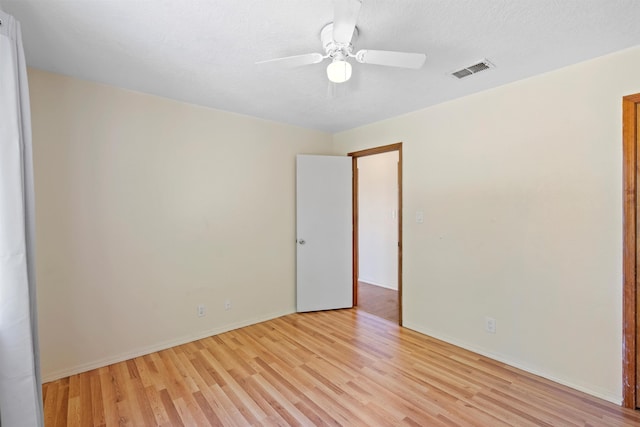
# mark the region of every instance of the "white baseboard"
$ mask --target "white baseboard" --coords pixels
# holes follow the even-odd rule
[[[358,281],[369,285],[376,286],[397,291],[398,290],[397,287],[394,287],[389,285],[373,282],[375,281],[372,281],[364,279],[358,279]]]
[[[220,327],[190,335],[134,349],[124,353],[93,361],[76,366],[59,370],[53,372],[43,373],[42,378],[43,383],[50,382],[62,378],[99,368],[159,351],[184,344],[215,335],[288,315],[293,313],[293,311],[271,313],[264,316],[249,319],[239,322],[225,325]]]
[[[467,344],[453,338],[434,333],[405,320],[402,325],[407,328],[445,342],[486,357],[549,380],[568,387],[615,404],[621,406],[622,404],[622,397],[613,395],[606,391],[590,388],[575,384],[567,380],[555,377],[530,366]]]

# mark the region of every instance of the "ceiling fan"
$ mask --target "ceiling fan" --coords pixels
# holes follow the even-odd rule
[[[353,58],[360,63],[416,69],[421,68],[426,59],[426,55],[422,53],[414,53],[365,49],[359,50],[354,54],[354,44],[358,36],[358,29],[355,24],[362,4],[362,0],[334,0],[334,20],[323,27],[320,33],[320,37],[325,54],[317,53],[311,53],[256,62],[257,64],[276,63],[285,66],[294,67],[319,63],[328,58],[332,61],[327,68],[327,76],[330,81],[336,83],[343,83],[350,79],[353,69],[347,58]]]

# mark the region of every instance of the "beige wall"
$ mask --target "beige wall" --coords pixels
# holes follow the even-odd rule
[[[622,193],[621,100],[624,95],[640,92],[640,48],[635,48],[385,121],[334,135],[335,151],[342,153],[403,141],[404,179],[404,320],[408,327],[485,354],[615,402],[621,402],[622,331]],[[485,315],[497,319],[497,334],[484,332]],[[424,224],[415,223],[415,211],[425,211]]]
[[[225,330],[295,311],[295,153],[326,153],[331,147],[331,135],[195,106],[82,81],[31,69],[29,75],[32,109],[37,216],[37,270],[42,371],[45,381]],[[199,318],[195,315],[197,304],[206,304],[207,316]],[[232,300],[232,310],[224,311],[224,300]]]

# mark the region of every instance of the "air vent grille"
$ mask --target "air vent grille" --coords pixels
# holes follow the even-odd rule
[[[458,71],[452,73],[452,75],[460,79],[462,78],[473,74],[470,70],[466,69],[462,69]]]
[[[491,68],[494,68],[494,65],[490,62],[486,59],[474,64],[455,71],[450,74],[458,79],[461,79]]]

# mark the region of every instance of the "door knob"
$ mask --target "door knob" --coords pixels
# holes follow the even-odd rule
[[[307,242],[303,239],[299,239],[298,242],[300,245],[303,245]]]

